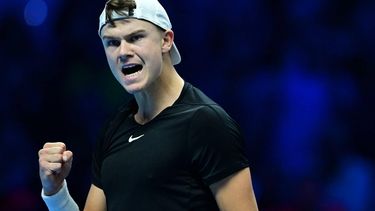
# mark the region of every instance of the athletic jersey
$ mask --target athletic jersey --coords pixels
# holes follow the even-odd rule
[[[134,99],[119,112],[107,128],[103,138],[98,141],[93,157],[93,184],[105,192],[107,207],[109,211],[137,210],[153,211],[158,210],[167,211],[200,210],[205,211],[218,210],[217,204],[209,186],[248,166],[248,161],[245,155],[244,142],[238,126],[223,109],[192,85],[186,82],[179,97],[173,105],[168,107],[148,123],[141,125],[135,122],[134,115],[138,109]]]

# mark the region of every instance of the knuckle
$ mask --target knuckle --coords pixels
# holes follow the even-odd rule
[[[43,146],[43,148],[59,147],[63,147],[62,148],[66,147],[65,144],[66,143],[60,142],[46,142]]]
[[[50,142],[46,142],[43,146],[43,148],[48,148],[54,143]]]
[[[44,153],[44,149],[40,149],[38,152],[38,156],[41,157]]]

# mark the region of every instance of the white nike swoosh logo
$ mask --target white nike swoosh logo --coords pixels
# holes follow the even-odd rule
[[[130,143],[134,141],[139,139],[145,135],[143,134],[139,136],[133,138],[133,135],[132,135],[129,137],[128,142]]]

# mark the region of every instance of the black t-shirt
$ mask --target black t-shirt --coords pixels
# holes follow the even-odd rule
[[[209,188],[210,185],[248,166],[248,162],[245,154],[243,138],[237,125],[224,110],[200,91],[186,81],[183,90],[180,96],[173,105],[164,110],[152,120],[144,125],[137,124],[133,118],[137,108],[134,100],[120,111],[107,128],[102,139],[98,143],[94,152],[93,161],[93,184],[102,189],[105,194],[108,211],[139,210],[174,210],[178,211],[187,210],[218,210],[216,202]]]

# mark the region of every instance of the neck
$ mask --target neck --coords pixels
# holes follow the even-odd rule
[[[158,115],[162,111],[166,108],[170,106],[177,100],[180,95],[184,85],[184,80],[178,75],[173,66],[169,69],[163,70],[159,78],[144,91],[139,93],[135,94],[135,98],[137,102],[138,106],[138,111],[135,116],[135,120],[140,124],[144,124],[150,121]]]

